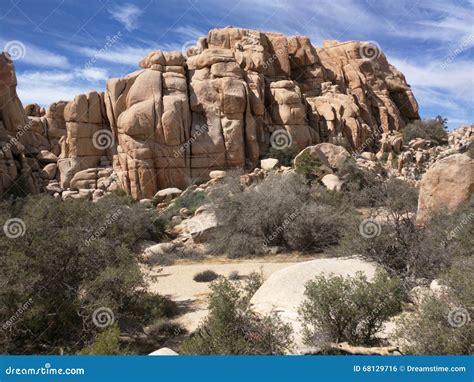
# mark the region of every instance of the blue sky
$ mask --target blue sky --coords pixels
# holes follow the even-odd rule
[[[405,74],[419,103],[422,117],[448,116],[450,128],[474,121],[474,0],[401,0],[393,1],[371,0],[322,0],[318,1],[256,0],[209,1],[199,0],[170,1],[152,0],[133,1],[103,0],[92,1],[54,0],[2,0],[0,4],[0,48],[7,48],[15,59],[18,81],[18,93],[24,104],[34,102],[44,105],[60,99],[71,99],[74,95],[91,90],[104,90],[106,79],[125,75],[138,69],[137,61],[152,49],[183,50],[210,29],[229,25],[294,35],[308,35],[315,46],[321,46],[324,39],[374,41],[382,48],[391,63]]]

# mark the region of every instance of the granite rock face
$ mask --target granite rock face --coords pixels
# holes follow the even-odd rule
[[[16,92],[17,82],[13,63],[8,53],[0,53],[0,60],[0,181],[0,193],[10,192],[15,193],[38,193],[40,185],[39,165],[35,158],[38,148],[44,143],[41,137],[42,125],[30,122]]]
[[[306,37],[289,37],[279,34],[230,27],[211,30],[206,38],[199,39],[195,47],[188,50],[186,58],[179,52],[152,51],[139,63],[143,69],[122,78],[111,79],[108,83],[105,101],[111,127],[117,137],[117,153],[114,157],[114,167],[124,188],[137,198],[151,197],[160,189],[173,186],[182,188],[197,179],[207,179],[210,171],[231,168],[251,168],[258,165],[260,157],[272,147],[279,149],[293,145],[300,149],[323,142],[331,142],[342,139],[353,148],[360,146],[376,132],[398,130],[410,121],[419,118],[417,104],[402,74],[389,64],[381,51],[372,52],[363,42],[326,42],[324,48],[316,49]]]
[[[13,112],[13,102],[1,119],[10,126],[34,121],[36,127],[25,143],[39,150],[48,150],[58,157],[57,172],[61,187],[67,188],[76,173],[91,168],[113,167],[118,185],[137,199],[152,198],[158,190],[170,187],[184,188],[195,181],[208,179],[211,171],[238,168],[250,170],[258,166],[262,157],[271,149],[285,149],[291,146],[300,150],[324,142],[341,144],[353,150],[370,151],[373,144],[378,144],[378,135],[399,130],[411,121],[419,118],[417,104],[403,75],[389,63],[378,47],[366,42],[349,42],[325,41],[323,48],[315,48],[307,37],[299,36],[287,37],[281,34],[229,27],[212,30],[184,55],[180,52],[152,51],[139,62],[141,69],[123,78],[111,78],[104,93],[93,92],[77,96],[73,101],[53,103],[45,113],[35,105],[27,106],[27,114],[18,99],[16,105],[21,111]]]

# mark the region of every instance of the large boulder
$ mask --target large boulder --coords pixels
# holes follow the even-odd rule
[[[465,154],[455,154],[444,158],[434,163],[423,176],[421,182],[418,204],[417,221],[420,224],[427,222],[432,214],[437,210],[445,208],[451,210],[455,209],[464,202],[468,201],[474,191],[474,160]]]
[[[320,275],[330,275],[355,276],[357,272],[362,272],[367,276],[369,280],[374,276],[376,269],[375,265],[355,258],[330,258],[326,259],[319,259],[296,264],[283,269],[272,274],[257,291],[250,301],[253,308],[256,312],[264,315],[277,313],[284,322],[290,324],[294,332],[294,353],[299,354],[310,353],[313,349],[307,346],[303,342],[302,325],[299,317],[298,310],[305,298],[304,294],[306,283],[311,280]]]
[[[330,166],[334,169],[338,169],[345,161],[351,157],[349,153],[345,148],[341,146],[328,143],[322,143],[314,146],[323,153],[327,160]]]

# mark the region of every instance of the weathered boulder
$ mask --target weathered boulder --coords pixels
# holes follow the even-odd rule
[[[260,168],[262,168],[264,170],[271,170],[275,169],[278,165],[279,162],[278,159],[272,158],[268,158],[260,161]]]
[[[323,153],[327,160],[331,168],[338,169],[345,161],[351,157],[349,153],[345,148],[341,146],[328,143],[322,143],[314,146]]]
[[[445,208],[452,210],[456,208],[464,202],[468,201],[474,191],[474,160],[465,154],[455,154],[444,158],[434,163],[423,176],[421,181],[418,204],[417,218],[417,222],[421,224],[427,222],[432,214],[437,210]]]
[[[264,315],[271,314],[278,314],[283,321],[291,325],[294,331],[295,353],[300,354],[310,352],[312,349],[303,344],[302,324],[299,318],[298,309],[304,300],[305,284],[309,281],[320,275],[330,275],[355,276],[356,272],[362,272],[367,276],[369,280],[374,276],[376,268],[373,264],[354,258],[329,258],[327,259],[319,259],[296,264],[283,269],[272,274],[255,293],[250,302],[251,306],[256,312]]]
[[[175,187],[171,187],[171,188],[162,189],[155,194],[154,199],[155,199],[159,202],[168,202],[170,201],[174,198],[180,195],[183,191],[180,189]]]

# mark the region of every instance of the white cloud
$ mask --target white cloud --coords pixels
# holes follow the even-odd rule
[[[106,69],[93,67],[79,69],[75,72],[78,76],[83,78],[88,81],[93,82],[104,81],[108,79],[109,77],[108,72]]]
[[[454,93],[463,94],[464,98],[468,94],[472,94],[474,90],[474,66],[471,61],[461,60],[454,59],[450,64],[447,58],[442,61],[431,61],[431,63],[420,65],[393,57],[388,57],[389,62],[395,66],[404,74],[409,84],[420,87],[436,88],[445,90]],[[429,62],[426,58],[424,59]]]
[[[16,41],[9,41],[4,39],[0,39],[0,50],[9,50],[8,47],[11,49],[19,49],[16,51],[19,61],[35,66],[59,68],[66,68],[70,66],[68,59],[64,56],[43,48],[41,48],[33,44],[22,41],[14,40]],[[11,54],[14,59],[16,54]]]
[[[123,4],[125,5],[118,6],[114,8],[109,10],[109,12],[115,20],[123,24],[128,31],[131,31],[137,28],[137,24],[139,16],[144,12],[134,4]]]
[[[138,66],[138,62],[147,54],[154,49],[148,48],[138,47],[134,47],[126,45],[120,46],[114,46],[113,48],[105,50],[106,49],[99,49],[88,47],[77,47],[74,49],[81,54],[87,57],[94,58],[98,60],[104,61],[116,64],[125,64],[134,66]]]
[[[180,26],[175,29],[175,32],[189,39],[196,39],[202,36],[207,36],[207,31],[202,31],[194,27],[190,26]]]
[[[420,105],[424,109],[436,110],[435,114],[442,114],[447,117],[450,127],[455,127],[460,124],[468,124],[472,119],[472,109],[474,102],[474,66],[471,61],[455,59],[449,63],[445,58],[442,62],[436,61],[431,61],[431,63],[422,65],[393,57],[389,57],[389,62],[395,66],[404,74],[408,82],[412,87],[414,94]],[[428,117],[433,117],[436,115],[425,115]]]
[[[19,97],[23,104],[33,103],[37,103],[43,106],[47,106],[53,102],[60,100],[72,100],[76,95],[88,92],[94,90],[100,90],[103,85],[97,83],[104,79],[106,71],[100,68],[89,68],[85,69],[77,69],[66,72],[64,71],[29,71],[21,73],[17,73],[17,90]]]

